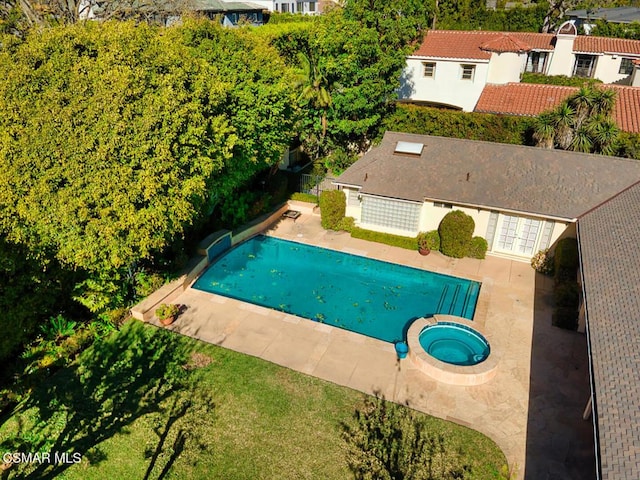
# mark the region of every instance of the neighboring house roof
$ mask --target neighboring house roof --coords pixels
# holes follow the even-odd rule
[[[609,53],[635,55],[640,55],[640,41],[636,40],[616,38],[588,36],[589,35],[578,35],[575,39],[573,51],[577,53],[585,53],[600,54]]]
[[[474,111],[480,113],[490,113],[525,116],[535,116],[543,112],[554,108],[571,95],[578,91],[577,87],[537,84],[515,83],[509,83],[503,85],[487,84],[483,90]],[[613,114],[616,123],[622,131],[636,133],[640,133],[640,87],[621,86],[608,84],[604,88],[615,90],[617,94]]]
[[[508,34],[504,34],[498,37],[493,38],[480,46],[480,49],[486,51],[500,53],[512,52],[519,53],[531,51],[531,46],[524,42]]]
[[[193,10],[201,12],[230,12],[253,11],[261,11],[265,9],[262,6],[248,2],[229,2],[222,0],[195,0],[190,5]]]
[[[421,202],[426,198],[451,203],[480,206],[491,209],[516,211],[550,218],[574,219],[636,181],[640,180],[640,161],[563,151],[423,135],[387,132],[380,145],[370,151],[338,177],[336,183],[361,187],[361,193]],[[393,153],[398,141],[422,143],[424,147],[420,156]]]
[[[521,32],[461,31],[433,30],[427,32],[421,45],[412,55],[417,56],[425,56],[439,58],[453,58],[487,60],[491,59],[491,51],[482,50],[482,46],[496,42],[503,45],[508,44],[526,48],[526,50],[553,50],[552,41],[555,35]]]
[[[592,9],[572,10],[567,12],[566,15],[571,18],[575,18],[583,20],[594,21],[600,19],[604,19],[612,23],[630,23],[636,21],[640,21],[640,8],[634,7],[619,7],[615,8],[600,8]]]
[[[523,32],[458,31],[440,30],[427,31],[422,43],[412,55],[425,57],[487,60],[491,59],[491,52],[522,52],[531,50],[554,51],[555,34]],[[573,50],[576,53],[601,54],[609,53],[636,56],[640,56],[640,41],[636,40],[578,35],[575,39]]]
[[[640,280],[638,270],[640,263],[640,224],[638,213],[640,202],[640,185],[636,184],[578,220],[577,229],[578,233],[587,317],[588,337],[594,392],[594,418],[596,422],[601,478],[616,480],[637,480],[640,470],[640,329]]]

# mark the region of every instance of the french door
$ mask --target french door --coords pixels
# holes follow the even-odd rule
[[[542,221],[528,218],[504,215],[497,240],[497,250],[510,253],[522,255],[533,255],[538,238],[541,231]]]

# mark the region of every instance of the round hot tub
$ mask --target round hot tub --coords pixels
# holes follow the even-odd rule
[[[436,315],[429,318],[420,318],[414,321],[410,326],[407,333],[407,343],[409,347],[409,357],[414,365],[425,374],[444,383],[469,386],[482,384],[494,378],[498,364],[498,355],[491,349],[485,333],[475,322],[451,315]]]
[[[422,348],[430,355],[443,362],[454,365],[469,366],[478,364],[486,360],[490,353],[490,347],[484,336],[472,329],[460,324],[445,322],[440,322],[433,325],[426,326],[419,334],[419,342]]]

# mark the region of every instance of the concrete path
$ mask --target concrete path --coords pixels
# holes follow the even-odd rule
[[[348,234],[323,231],[317,215],[304,215],[296,221],[285,219],[265,233],[278,237],[476,280],[483,282],[474,320],[484,327],[491,341],[492,355],[499,355],[498,371],[494,379],[484,385],[467,387],[446,385],[429,378],[405,360],[398,365],[393,345],[326,325],[228,298],[188,289],[174,302],[186,305],[188,309],[171,328],[178,332],[367,393],[380,392],[388,399],[407,404],[416,409],[481,431],[498,444],[517,473],[515,478],[540,479],[595,479],[591,421],[582,421],[581,416],[589,394],[586,340],[583,334],[564,331],[551,326],[550,282],[525,263],[493,257],[484,260],[447,258],[436,252],[424,258],[415,252],[351,238]]]

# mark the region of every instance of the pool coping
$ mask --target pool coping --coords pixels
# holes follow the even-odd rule
[[[490,335],[485,332],[483,328],[475,322],[460,317],[449,315],[435,315],[429,318],[419,318],[412,323],[407,332],[407,341],[409,348],[409,357],[415,367],[425,374],[436,380],[450,385],[469,386],[481,385],[493,379],[496,375],[499,361],[499,353],[492,344]],[[428,354],[420,344],[419,335],[425,327],[435,325],[442,322],[461,324],[483,335],[490,345],[491,353],[483,362],[469,366],[454,365],[439,360]]]

